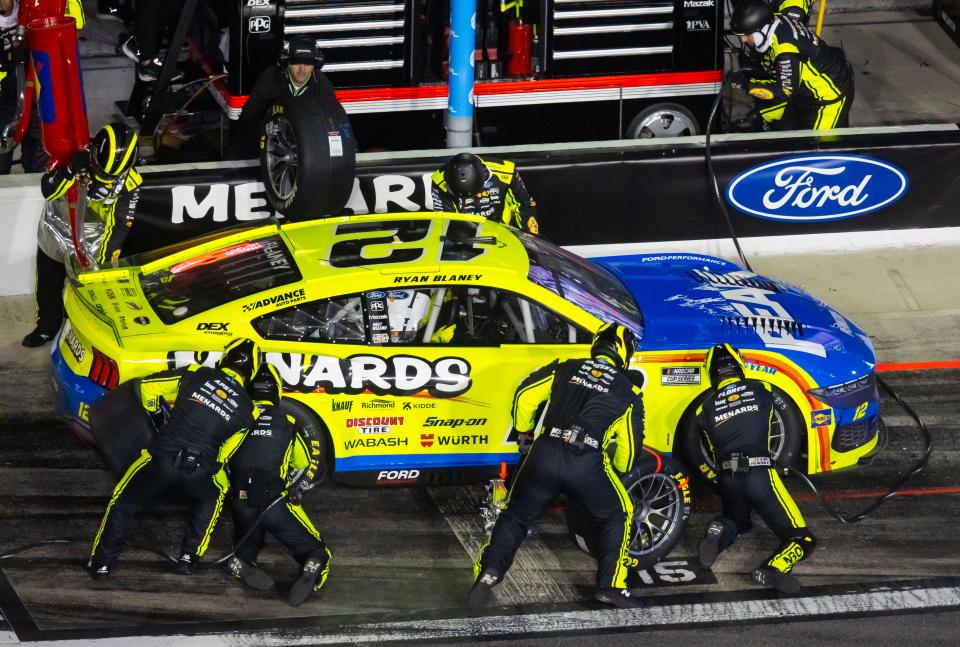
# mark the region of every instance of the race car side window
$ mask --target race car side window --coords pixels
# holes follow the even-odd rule
[[[554,344],[589,343],[589,333],[541,305],[509,292],[486,287],[456,285],[421,287],[413,289],[372,291],[365,294],[371,342],[375,344],[450,345],[457,346],[498,346],[502,344]]]
[[[323,343],[365,343],[366,339],[361,294],[319,300],[289,307],[257,318],[252,321],[253,328],[265,339],[288,341],[305,341]]]

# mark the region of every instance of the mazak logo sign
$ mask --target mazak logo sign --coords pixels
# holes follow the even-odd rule
[[[899,200],[907,191],[909,184],[907,176],[898,167],[866,156],[819,154],[782,159],[751,168],[735,177],[728,186],[726,194],[729,203],[743,213],[761,218],[790,222],[816,222],[837,220],[859,216],[881,209]]]

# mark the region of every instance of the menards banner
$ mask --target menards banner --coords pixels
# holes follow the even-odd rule
[[[955,126],[908,129],[881,129],[815,136],[809,133],[787,138],[762,136],[715,140],[712,150],[717,177],[738,235],[745,237],[908,229],[958,226],[955,206],[960,203],[960,130]],[[511,152],[507,157],[515,162],[538,205],[541,234],[559,245],[580,245],[716,239],[728,236],[706,168],[702,139],[691,138],[690,144],[625,145],[621,147],[562,149]],[[147,250],[222,228],[271,217],[258,166],[225,167],[212,164],[193,169],[147,172],[136,220],[123,252],[127,254]],[[360,160],[346,214],[430,210],[430,172],[446,163],[446,157],[398,156],[391,160]]]

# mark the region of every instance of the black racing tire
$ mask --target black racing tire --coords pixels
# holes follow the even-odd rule
[[[349,199],[353,186],[356,162],[356,145],[347,115],[342,106],[330,95],[297,98],[287,97],[271,106],[264,120],[260,149],[261,175],[270,205],[288,219],[296,221],[334,215],[341,211]]]
[[[621,477],[621,481],[627,489],[634,504],[633,537],[629,549],[630,556],[636,560],[634,570],[644,570],[650,568],[667,556],[676,545],[682,535],[690,515],[691,503],[689,478],[680,465],[649,450],[656,460],[645,462]],[[568,502],[566,516],[567,528],[573,540],[582,550],[595,557],[597,553],[596,520],[580,505],[572,499]]]
[[[693,136],[699,134],[700,126],[697,119],[691,111],[685,107],[674,103],[657,103],[644,109],[633,118],[627,127],[623,138],[627,139],[660,138],[678,136]]]
[[[770,443],[772,456],[780,471],[784,472],[786,468],[798,468],[801,445],[806,429],[803,419],[797,407],[783,391],[773,385],[774,417],[771,427]],[[695,411],[697,407],[691,404],[681,424],[680,436],[682,447],[682,454],[690,471],[715,484],[717,468],[715,460],[708,448],[706,438],[696,419]]]
[[[294,418],[298,427],[303,428],[309,438],[317,438],[320,442],[320,456],[318,462],[321,473],[316,476],[314,483],[318,486],[332,476],[334,469],[333,455],[331,450],[332,442],[328,427],[314,411],[299,401],[285,397],[281,399],[280,409]],[[291,475],[292,480],[296,480],[299,475]]]
[[[125,382],[112,391],[108,391],[102,398],[91,406],[89,412],[89,422],[95,444],[112,472],[119,477],[150,443],[156,433],[156,427],[152,419],[141,404],[139,392],[140,379],[133,379]]]

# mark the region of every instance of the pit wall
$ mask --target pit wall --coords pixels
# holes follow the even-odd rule
[[[808,132],[714,136],[711,147],[719,186],[745,254],[757,255],[844,251],[960,243],[960,129],[955,125],[851,129],[824,136]],[[475,149],[478,154],[496,155],[516,162],[528,188],[537,200],[542,235],[586,257],[642,252],[692,252],[736,258],[704,161],[704,137],[649,141]],[[124,254],[135,253],[219,229],[272,216],[253,161],[143,167],[144,182],[137,219],[124,247]],[[359,154],[357,175],[346,213],[431,210],[429,173],[446,162],[449,150]],[[33,292],[36,230],[42,206],[38,175],[7,176],[0,183],[0,296]]]

